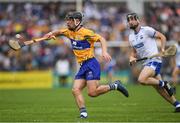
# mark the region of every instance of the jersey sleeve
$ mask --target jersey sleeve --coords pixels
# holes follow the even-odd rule
[[[91,30],[87,30],[86,33],[85,37],[84,35],[85,39],[87,39],[89,41],[95,42],[100,41],[98,40],[102,37],[98,34],[96,33],[93,33],[95,32]]]
[[[69,32],[67,28],[63,28],[65,29],[60,29],[59,32],[60,32],[62,36],[64,36],[68,38],[69,36]]]
[[[153,38],[155,36],[156,32],[156,30],[154,28],[150,27],[146,27],[145,30],[146,28],[146,33],[148,36]]]

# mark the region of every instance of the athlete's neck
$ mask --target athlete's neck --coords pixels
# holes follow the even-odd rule
[[[138,33],[141,27],[138,25],[136,29],[133,31],[137,34]]]
[[[77,31],[83,27],[83,25],[79,25],[74,31]]]

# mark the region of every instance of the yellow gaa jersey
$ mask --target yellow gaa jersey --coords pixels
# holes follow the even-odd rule
[[[91,30],[87,29],[83,27],[82,27],[77,31],[72,31],[68,29],[62,29],[60,30],[61,34],[65,36],[70,39],[72,45],[73,51],[75,55],[77,58],[78,63],[81,63],[86,60],[90,58],[94,57],[94,42],[99,41],[99,40],[101,37],[100,35],[95,33]]]

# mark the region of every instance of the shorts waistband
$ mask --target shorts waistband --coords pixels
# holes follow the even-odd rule
[[[78,64],[80,64],[81,67],[84,63],[85,63],[93,59],[95,59],[95,57],[91,57],[93,58],[90,58]]]

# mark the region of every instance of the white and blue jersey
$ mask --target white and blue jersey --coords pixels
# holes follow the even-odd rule
[[[156,40],[154,37],[156,32],[156,30],[151,27],[146,26],[142,26],[141,28],[140,26],[140,29],[138,33],[136,33],[133,31],[130,33],[129,38],[129,42],[132,47],[136,50],[138,58],[149,57],[153,55],[158,53],[158,49],[157,45]],[[156,75],[160,73],[160,70],[162,61],[160,57],[154,57],[156,58],[149,59],[144,61],[143,65],[148,66],[149,66],[155,70],[156,74]]]
[[[180,70],[180,45],[177,44],[176,46],[177,48],[177,52],[175,58],[176,56],[176,65]]]

